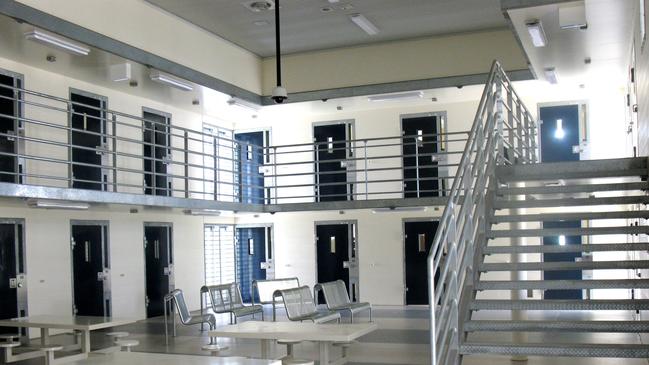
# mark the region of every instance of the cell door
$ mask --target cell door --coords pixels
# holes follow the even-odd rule
[[[172,229],[171,224],[149,223],[145,223],[144,230],[145,265],[146,275],[146,296],[145,300],[146,306],[147,318],[162,316],[164,312],[163,300],[165,295],[174,290],[173,263]]]
[[[22,220],[0,219],[0,319],[6,319],[27,316],[27,295],[24,251],[24,224]],[[17,333],[17,328],[10,328],[0,327],[0,334],[13,333]],[[27,335],[23,329],[22,335]]]
[[[24,145],[23,141],[17,138],[20,134],[22,123],[19,118],[22,118],[22,92],[16,89],[22,88],[23,76],[5,71],[0,70],[0,182],[19,183],[23,183],[21,174],[23,166],[22,160],[17,157],[19,150],[19,146]]]
[[[316,185],[315,189],[316,201],[320,202],[331,201],[336,201],[353,200],[353,184],[349,184],[347,169],[353,170],[353,161],[347,159],[353,158],[353,151],[347,141],[351,140],[352,132],[352,123],[348,121],[343,122],[336,122],[332,124],[320,124],[314,125],[315,159]]]
[[[110,274],[108,232],[108,223],[104,222],[84,221],[73,221],[71,225],[72,240],[73,298],[73,314],[83,316],[110,316]]]
[[[171,115],[166,113],[146,108],[143,111],[143,120],[144,160],[143,166],[144,170],[144,182],[145,186],[144,191],[146,195],[167,196],[171,196],[172,187],[169,175],[169,165],[171,153],[170,146],[171,139],[170,134],[170,129]]]
[[[99,190],[106,190],[107,176],[102,167],[104,160],[104,153],[107,147],[106,134],[106,98],[79,91],[71,91],[70,96],[71,103],[70,120],[71,129],[70,136],[72,147],[70,151],[72,164],[71,170],[72,188]]]
[[[237,185],[236,185],[239,202],[253,204],[264,204],[266,191],[264,184],[264,179],[263,168],[265,155],[264,151],[265,131],[258,132],[240,133],[235,134],[237,159],[238,164],[237,169]]]
[[[404,224],[404,241],[405,263],[405,301],[406,305],[429,305],[427,260],[429,252],[439,224],[437,221],[406,221]]]
[[[254,280],[273,279],[273,273],[272,227],[235,227],[236,236],[235,240],[236,246],[236,280],[239,284],[244,302],[251,302],[252,282]]]
[[[557,106],[540,107],[540,113],[541,125],[540,132],[541,162],[580,161],[580,125],[579,121],[580,109],[580,105],[563,105]]]
[[[401,125],[403,138],[402,145],[403,159],[403,186],[405,198],[439,196],[443,195],[440,189],[443,185],[439,178],[439,165],[441,140],[439,133],[442,115],[427,113],[422,115],[405,116],[401,117]]]
[[[357,256],[356,222],[316,222],[315,230],[316,236],[317,272],[317,279],[318,283],[322,283],[340,280],[345,282],[351,301],[357,301],[359,297],[359,282]],[[320,292],[318,300],[319,303],[324,303],[324,298]]]
[[[582,270],[559,270],[555,271],[543,271],[543,280],[582,280]],[[572,290],[545,290],[544,295],[544,299],[583,299],[582,289],[574,289]],[[581,236],[571,236],[561,235],[555,236],[543,237],[543,245],[579,245],[583,242]],[[543,253],[543,262],[575,262],[576,258],[581,258],[581,252],[568,252],[564,253]],[[560,221],[558,222],[543,222],[543,228],[581,228],[581,221]]]

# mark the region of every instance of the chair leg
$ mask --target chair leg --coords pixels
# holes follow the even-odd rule
[[[350,311],[351,318],[351,322],[349,323],[354,323],[354,315],[353,311]]]
[[[370,306],[369,313],[369,321],[372,322],[372,309]]]

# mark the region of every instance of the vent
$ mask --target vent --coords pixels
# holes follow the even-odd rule
[[[256,13],[265,12],[267,11],[274,10],[275,6],[275,4],[273,0],[256,0],[252,1],[247,1],[241,4],[245,7],[251,11]]]

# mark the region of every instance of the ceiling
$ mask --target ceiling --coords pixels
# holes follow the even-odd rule
[[[282,0],[280,4],[281,12],[282,54],[295,53],[428,36],[506,27],[506,23],[501,11],[499,0],[314,0]],[[254,12],[245,6],[251,0],[145,0],[165,10],[262,57],[273,56],[275,52],[274,33],[274,10]],[[361,13],[380,29],[379,34],[372,36],[367,34],[349,20],[349,14]],[[323,13],[323,7],[331,10]]]

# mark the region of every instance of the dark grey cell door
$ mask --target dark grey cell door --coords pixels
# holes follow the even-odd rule
[[[427,260],[429,252],[439,224],[437,221],[406,221],[404,224],[404,241],[405,263],[405,301],[406,305],[429,305]]]
[[[439,179],[438,155],[440,142],[440,137],[438,133],[441,117],[433,114],[425,114],[408,117],[404,116],[401,120],[401,124],[403,139],[402,143],[403,159],[403,186],[405,198],[438,196],[442,195],[440,189],[443,185]]]
[[[543,272],[543,280],[582,280],[582,270],[561,270],[551,271],[547,270]],[[563,246],[568,245],[578,245],[582,244],[582,236],[571,236],[561,235],[559,236],[549,236],[543,237],[543,245],[555,246],[559,245]],[[545,290],[544,295],[544,299],[582,299],[583,297],[581,289],[571,290]],[[576,259],[581,258],[581,252],[561,252],[557,253],[543,253],[543,262],[575,262]],[[543,222],[543,228],[581,228],[581,221],[558,221],[556,222]]]
[[[347,168],[351,167],[349,158],[353,158],[353,151],[349,147],[347,142],[350,138],[352,125],[348,122],[339,122],[332,124],[319,124],[314,126],[315,158],[316,182],[315,192],[316,194],[316,201],[322,202],[329,201],[338,201],[353,200],[353,184],[348,183]]]
[[[146,108],[143,111],[143,120],[144,159],[143,163],[144,171],[144,191],[146,195],[171,196],[172,190],[171,180],[168,175],[169,171],[169,159],[171,155],[170,145],[171,141],[170,131],[171,115],[166,113]]]
[[[71,232],[73,284],[73,314],[83,316],[110,316],[110,274],[108,232],[108,223],[96,221],[72,221],[71,226]]]
[[[358,285],[357,244],[355,228],[356,222],[316,222],[316,229],[317,279],[318,283],[322,283],[340,280],[345,282],[350,298],[353,302],[358,299]],[[319,303],[324,303],[324,299],[320,292]]]
[[[540,107],[540,114],[541,124],[540,133],[541,155],[541,162],[579,161],[580,157],[579,105],[561,105],[557,106]]]
[[[70,151],[72,164],[71,168],[72,188],[95,190],[106,190],[107,182],[107,176],[104,172],[102,166],[106,145],[106,98],[79,91],[71,91],[70,96],[71,103],[70,114],[70,123],[71,127],[70,138],[72,146]]]
[[[27,295],[24,250],[24,225],[22,220],[16,220],[0,219],[0,319],[6,319],[27,316]],[[19,332],[16,328],[10,328],[0,327],[0,334],[13,333]]]
[[[22,183],[21,175],[23,166],[19,161],[17,155],[19,151],[18,147],[20,143],[18,137],[20,127],[22,123],[19,118],[22,118],[22,106],[21,104],[23,93],[15,88],[22,88],[22,76],[0,70],[0,182]]]
[[[145,223],[144,232],[144,241],[146,272],[146,298],[145,298],[147,318],[162,316],[164,313],[164,306],[163,301],[165,295],[174,289],[173,266],[172,224],[149,223]]]

